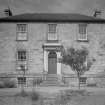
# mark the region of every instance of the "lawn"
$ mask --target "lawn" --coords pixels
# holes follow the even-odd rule
[[[52,92],[48,90],[54,90],[53,87],[49,87],[49,89],[47,86],[47,90],[49,91],[43,90],[46,89],[42,87],[41,89],[35,89],[30,91],[26,91],[21,93],[21,91],[17,89],[17,93],[15,88],[15,91],[11,89],[10,90],[6,89],[0,90],[0,105],[105,105],[105,91],[100,91],[102,92],[96,91],[90,91],[92,92],[84,90],[83,89],[79,91],[78,90],[66,89],[62,90],[64,89],[57,89],[57,91]],[[40,90],[42,89],[43,91]]]
[[[59,99],[60,98],[56,99],[60,102],[57,102],[61,105],[105,105],[105,94],[99,94],[98,92],[98,94],[94,92],[89,92],[82,90],[83,91],[78,91],[74,90],[76,91],[71,90],[67,90],[67,92],[60,95],[61,98]]]

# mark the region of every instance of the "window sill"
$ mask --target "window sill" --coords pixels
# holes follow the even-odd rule
[[[48,43],[53,43],[58,42],[58,40],[47,40]]]
[[[22,60],[18,59],[17,62],[27,62],[26,58],[25,60]]]
[[[16,39],[16,41],[29,41],[27,39],[23,40]]]
[[[89,42],[89,40],[79,40],[78,38],[77,42]]]

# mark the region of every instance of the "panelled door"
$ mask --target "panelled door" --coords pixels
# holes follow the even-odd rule
[[[57,74],[57,57],[56,52],[52,51],[48,54],[48,74]]]

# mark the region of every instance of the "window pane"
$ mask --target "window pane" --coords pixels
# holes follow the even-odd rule
[[[26,24],[17,24],[17,32],[27,32]]]
[[[57,36],[56,30],[57,24],[48,24],[48,35],[47,39],[50,40],[57,40],[58,37]]]
[[[18,51],[18,60],[22,61],[26,60],[26,51]]]
[[[56,24],[49,24],[49,28],[48,32],[51,33],[56,33]]]
[[[82,24],[79,24],[79,33],[82,34],[86,34],[86,25]]]
[[[27,33],[17,33],[17,37],[19,38],[16,39],[21,40],[27,40]]]
[[[57,40],[57,34],[52,33],[48,33],[48,40]]]

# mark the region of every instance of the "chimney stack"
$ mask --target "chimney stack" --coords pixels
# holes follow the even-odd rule
[[[7,17],[10,16],[12,16],[12,10],[11,12],[10,8],[6,9],[5,8],[4,12]]]
[[[102,12],[103,11],[99,10],[96,9],[93,16],[99,18],[101,18],[101,14]]]

